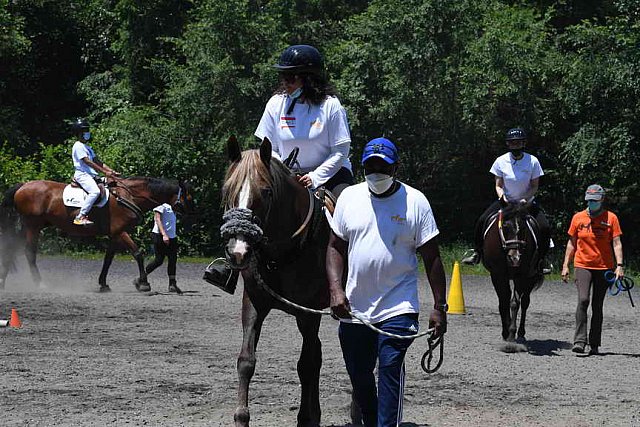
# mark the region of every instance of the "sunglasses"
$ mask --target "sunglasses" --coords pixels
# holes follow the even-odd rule
[[[285,82],[288,83],[294,83],[298,78],[299,77],[295,74],[291,73],[286,73],[282,72],[278,74],[280,80]]]

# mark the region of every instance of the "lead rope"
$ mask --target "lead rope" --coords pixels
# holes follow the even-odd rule
[[[436,328],[430,328],[423,332],[411,335],[399,335],[390,333],[382,330],[376,327],[360,314],[349,311],[350,315],[375,332],[382,335],[397,339],[407,340],[411,340],[429,335],[427,340],[428,348],[421,358],[421,367],[425,372],[430,374],[436,372],[441,366],[444,360],[444,335],[434,339],[432,338]],[[295,308],[304,312],[319,315],[328,315],[338,320],[329,310],[319,310],[306,307],[293,302],[285,298],[278,294],[266,284],[258,270],[258,265],[256,256],[252,255],[250,261],[250,269],[253,276],[259,286],[261,287],[274,298],[284,304]],[[431,367],[433,356],[433,350],[439,346],[440,347],[439,358],[435,367]]]

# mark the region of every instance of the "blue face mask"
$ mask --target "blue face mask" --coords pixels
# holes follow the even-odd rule
[[[590,212],[598,212],[600,211],[602,207],[602,203],[601,201],[589,200],[588,203],[588,208]]]
[[[91,133],[89,132],[84,132],[82,135],[83,139],[86,141],[88,141],[90,139],[91,135]]]
[[[295,91],[288,95],[291,99],[295,99],[299,98],[302,94],[303,90],[302,91],[302,87],[300,87],[295,90]]]

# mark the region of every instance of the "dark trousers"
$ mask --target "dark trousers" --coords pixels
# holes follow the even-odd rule
[[[362,324],[341,322],[339,328],[339,338],[346,367],[354,392],[354,397],[362,412],[364,425],[368,427],[382,427],[397,426],[401,421],[405,371],[404,360],[406,352],[413,340],[404,340],[381,335]],[[378,329],[398,335],[411,335],[416,333],[418,328],[418,314],[406,314],[393,317],[375,325]],[[374,371],[378,360],[378,378],[377,391]]]
[[[539,226],[539,233],[538,240],[539,254],[540,260],[544,258],[548,252],[551,236],[549,223],[540,206],[534,201],[529,212],[536,220]],[[474,233],[474,241],[475,249],[479,252],[481,252],[484,240],[484,235],[487,219],[506,205],[497,199],[485,210],[476,222]]]
[[[340,194],[346,187],[354,184],[354,178],[351,172],[346,168],[342,167],[337,173],[326,182],[322,185],[328,190],[332,192],[337,198]]]
[[[578,303],[576,311],[576,326],[574,338],[574,343],[581,343],[585,344],[588,342],[590,346],[600,346],[603,318],[603,305],[608,286],[607,280],[606,282],[604,275],[607,270],[598,270],[576,267],[574,270],[576,287],[578,292]],[[590,301],[590,291],[593,284],[592,314],[591,325],[589,335],[587,341],[587,311]]]
[[[169,278],[175,280],[178,248],[177,238],[170,239],[169,244],[165,244],[161,234],[157,233],[152,233],[152,238],[154,247],[155,257],[145,268],[146,274],[150,273],[163,264],[165,256],[168,258],[168,264],[167,271]]]

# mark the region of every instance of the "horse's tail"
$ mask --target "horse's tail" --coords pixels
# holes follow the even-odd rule
[[[14,268],[15,264],[15,256],[17,252],[15,246],[19,238],[18,225],[19,214],[15,209],[14,197],[17,191],[22,187],[23,182],[15,185],[4,193],[4,197],[0,205],[0,256],[2,264],[6,272]],[[4,279],[2,276],[0,280]]]

